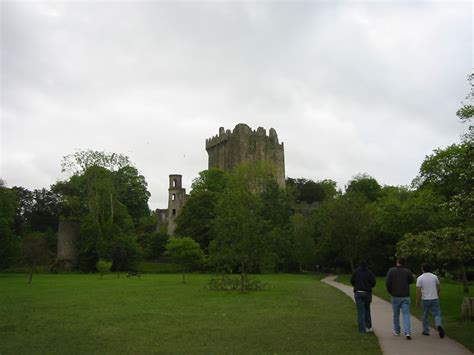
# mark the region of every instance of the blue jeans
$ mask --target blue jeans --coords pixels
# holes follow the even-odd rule
[[[400,334],[400,308],[402,311],[404,330],[405,335],[411,334],[410,311],[410,297],[392,297],[393,319],[393,329],[396,334]]]
[[[433,299],[431,300],[423,300],[422,315],[423,321],[422,319],[423,327],[423,332],[429,333],[429,323],[428,319],[430,308],[434,317],[436,326],[437,327],[442,325],[441,313],[439,299]]]
[[[358,326],[359,332],[365,333],[367,329],[372,328],[371,316],[370,309],[370,305],[372,298],[371,293],[367,292],[354,292],[354,296],[357,309],[357,314]]]

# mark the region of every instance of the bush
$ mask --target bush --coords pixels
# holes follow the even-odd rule
[[[241,275],[224,274],[216,275],[209,281],[209,289],[217,291],[232,291],[241,290]],[[268,284],[254,278],[250,278],[247,274],[245,288],[246,291],[250,291],[263,290],[268,288]]]
[[[96,269],[100,272],[101,276],[101,280],[102,279],[103,275],[109,273],[112,266],[112,262],[101,259],[96,263]]]

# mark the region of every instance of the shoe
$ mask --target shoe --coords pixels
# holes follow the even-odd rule
[[[411,340],[411,335],[410,334],[406,334],[406,338],[407,340]]]
[[[444,330],[442,326],[438,326],[437,328],[439,333],[439,337],[442,338],[444,338],[445,334]]]
[[[395,331],[393,331],[393,334],[396,336],[400,336],[400,333],[398,333]]]
[[[373,332],[373,328],[366,328],[366,332]]]
[[[428,336],[431,334],[428,332],[422,332],[422,335]]]

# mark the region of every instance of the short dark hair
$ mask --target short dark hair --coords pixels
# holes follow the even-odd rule
[[[359,264],[360,268],[362,269],[366,269],[367,267],[367,262],[365,260],[361,260]]]
[[[429,264],[425,262],[426,263],[422,263],[421,268],[422,266],[422,271],[425,272],[431,272],[432,270],[431,266],[429,265],[431,264]]]
[[[405,258],[400,256],[397,256],[397,261],[400,265],[404,265],[405,263]]]

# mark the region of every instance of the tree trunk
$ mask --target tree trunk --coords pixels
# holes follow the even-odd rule
[[[461,268],[462,270],[462,276],[464,289],[464,293],[469,293],[469,289],[467,277],[467,268],[465,264],[462,264]]]
[[[31,266],[28,282],[30,284],[32,281],[33,273],[37,272],[36,271],[36,262],[33,262],[33,264]]]
[[[245,266],[242,262],[241,267],[241,292],[246,292],[246,276],[245,271],[246,273]]]
[[[110,197],[111,211],[111,222],[113,225],[114,213],[113,204],[113,200],[112,193],[109,193]]]
[[[353,273],[355,269],[354,268],[354,263],[352,258],[349,259],[349,260],[351,268],[351,270]]]

